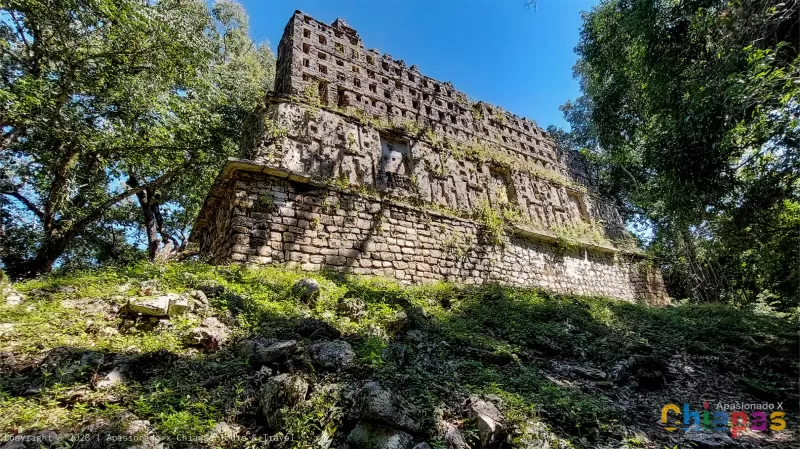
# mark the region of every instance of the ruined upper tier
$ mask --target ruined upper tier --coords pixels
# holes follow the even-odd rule
[[[254,121],[242,146],[240,158],[259,166],[287,171],[321,184],[376,194],[389,201],[400,202],[469,219],[479,217],[504,223],[493,226],[524,227],[548,239],[556,235],[615,247],[628,236],[616,208],[598,195],[582,155],[561,149],[534,123],[482,102],[468,102],[466,95],[451,86],[420,74],[417,69],[374,50],[365,50],[357,33],[339,18],[328,26],[298,11],[290,19],[278,48],[276,91]],[[206,207],[197,222],[201,229],[213,213]]]
[[[278,48],[278,63],[275,89],[279,94],[303,97],[311,89],[316,90],[322,105],[349,111],[359,110],[370,116],[384,117],[392,123],[413,122],[422,127],[430,127],[436,135],[463,142],[485,141],[511,152],[530,164],[566,177],[591,189],[595,186],[584,159],[575,152],[561,150],[543,129],[531,120],[511,114],[499,107],[482,102],[470,102],[466,94],[455,89],[452,83],[439,81],[421,74],[415,64],[408,68],[403,60],[395,60],[388,54],[380,54],[376,49],[365,49],[357,32],[341,19],[337,19],[330,25],[325,24],[297,10],[286,26]]]

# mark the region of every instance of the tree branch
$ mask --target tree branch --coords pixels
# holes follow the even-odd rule
[[[43,212],[31,201],[17,191],[11,191],[9,192],[0,192],[2,194],[12,197],[16,199],[23,204],[33,213],[41,220],[44,216]]]
[[[174,168],[155,180],[137,187],[122,192],[112,197],[94,209],[85,217],[72,226],[70,232],[74,234],[98,219],[108,208],[121,201],[146,189],[156,188],[162,186],[170,181],[177,174],[190,165],[189,160],[183,164]]]

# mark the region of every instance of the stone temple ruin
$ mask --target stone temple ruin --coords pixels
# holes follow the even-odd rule
[[[658,304],[667,300],[660,273],[632,243],[616,208],[598,195],[595,182],[581,154],[563,150],[535,123],[483,102],[471,102],[451,84],[422,75],[416,67],[364,47],[358,33],[340,18],[328,26],[297,10],[287,25],[278,48],[276,92],[270,94],[242,145],[240,158],[230,159],[219,174],[194,225],[191,241],[199,244],[201,255],[213,263],[292,264],[306,270],[329,269],[357,274],[389,276],[404,282],[418,283],[442,280],[471,284],[494,282],[510,285],[543,288],[554,292],[606,296]]]

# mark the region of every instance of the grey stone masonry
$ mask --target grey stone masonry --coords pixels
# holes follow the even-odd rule
[[[215,263],[292,264],[306,270],[331,269],[359,274],[389,276],[410,284],[440,280],[472,284],[498,282],[510,285],[543,288],[556,292],[602,295],[657,304],[668,301],[659,270],[636,247],[615,207],[598,194],[594,178],[582,155],[559,148],[546,132],[531,121],[482,102],[471,102],[451,84],[422,75],[416,67],[364,47],[358,33],[339,18],[328,26],[299,11],[289,20],[278,48],[276,87],[253,117],[242,145],[240,158],[229,160],[218,176],[193,227],[190,240],[199,244],[202,256]]]

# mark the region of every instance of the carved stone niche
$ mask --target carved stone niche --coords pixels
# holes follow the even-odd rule
[[[573,220],[578,221],[589,221],[588,214],[586,205],[581,194],[576,192],[568,192],[569,212]]]
[[[410,174],[412,173],[410,145],[408,141],[387,136],[381,135],[381,157],[379,163],[379,187],[383,189],[402,189],[411,190],[411,185]]]
[[[492,206],[497,207],[508,205],[518,207],[518,200],[516,190],[510,174],[507,170],[494,167],[490,167],[489,193],[490,202]]]

